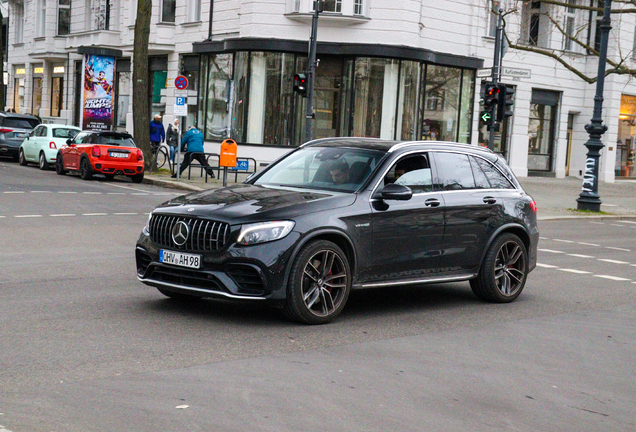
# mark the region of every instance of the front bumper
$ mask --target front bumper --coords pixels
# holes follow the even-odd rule
[[[241,300],[257,300],[279,301],[285,299],[286,291],[284,282],[287,267],[298,236],[293,233],[278,241],[245,247],[232,243],[222,250],[218,251],[198,253],[202,255],[202,265],[200,269],[186,268],[159,262],[159,249],[175,250],[156,245],[149,237],[142,233],[137,243],[136,250],[137,277],[144,284],[166,290],[204,297],[218,297]]]
[[[0,157],[11,157],[15,158],[18,156],[19,152],[19,145],[18,147],[14,147],[6,144],[0,144]]]

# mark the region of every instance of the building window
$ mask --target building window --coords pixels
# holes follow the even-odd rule
[[[108,0],[89,0],[93,19],[92,26],[91,30],[110,30],[110,22],[111,2]]]
[[[176,7],[176,0],[162,0],[161,22],[171,23],[175,23]]]
[[[535,89],[532,94],[528,130],[529,145],[528,148],[528,169],[538,171],[552,171],[555,130],[557,122],[557,112],[559,97],[559,93],[548,91]]]
[[[45,35],[46,15],[46,0],[37,0],[36,5],[36,37],[42,37]]]
[[[570,38],[575,36],[576,13],[576,9],[572,7],[567,7],[565,11],[564,22],[564,31],[565,31],[563,43],[563,49],[567,51],[572,51],[574,47],[573,42]],[[578,0],[567,0],[567,3],[571,5],[576,6]]]
[[[354,15],[362,15],[364,14],[363,5],[363,0],[354,0]]]
[[[460,101],[462,70],[443,66],[429,65],[426,69],[426,80],[424,94],[424,110],[422,122],[422,139],[429,140],[457,141]]]
[[[66,35],[70,34],[71,7],[71,0],[58,0],[58,18],[57,35]]]
[[[62,109],[63,109],[63,77],[52,77],[51,98],[51,116],[55,117],[59,117]]]
[[[523,42],[531,46],[546,46],[547,38],[546,18],[542,9],[542,2],[538,1],[532,1],[523,3],[522,16],[522,37]]]
[[[188,22],[197,22],[201,20],[201,0],[188,0],[187,12],[188,14]]]
[[[33,83],[32,108],[31,113],[35,115],[39,115],[40,108],[42,108],[42,95],[43,85],[41,77],[33,77]]]
[[[323,0],[324,8],[324,12],[328,12],[341,13],[342,11],[342,0]],[[313,6],[312,9],[313,11]]]
[[[15,43],[23,43],[24,29],[23,25],[24,19],[24,3],[16,3],[14,7],[14,11],[15,19],[14,17],[15,37]]]
[[[498,23],[498,12],[501,6],[500,1],[496,0],[492,0],[490,3],[490,7],[488,13],[488,30],[487,35],[492,37],[496,37],[496,31]]]

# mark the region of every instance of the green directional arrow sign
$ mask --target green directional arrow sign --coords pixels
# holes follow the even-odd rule
[[[490,121],[492,117],[492,115],[490,112],[486,111],[482,111],[480,115],[481,120],[486,123]]]

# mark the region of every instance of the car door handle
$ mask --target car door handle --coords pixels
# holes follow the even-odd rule
[[[489,204],[495,204],[497,202],[496,198],[489,196],[483,198],[483,202]]]
[[[440,201],[438,199],[432,198],[431,199],[427,199],[425,202],[425,205],[429,207],[437,207],[440,205]]]

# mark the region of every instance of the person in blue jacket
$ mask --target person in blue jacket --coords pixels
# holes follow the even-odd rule
[[[204,154],[204,140],[203,135],[196,127],[191,126],[187,133],[182,137],[181,144],[181,152],[185,151],[184,159],[180,168],[179,177],[185,170],[195,158],[206,170],[208,174],[211,178],[216,178],[212,168],[208,164]],[[176,174],[172,174],[172,178],[176,178]]]
[[[149,126],[150,134],[151,149],[153,153],[157,151],[161,143],[165,141],[165,132],[164,127],[161,121],[161,117],[158,113],[154,117],[153,121],[151,121]]]

